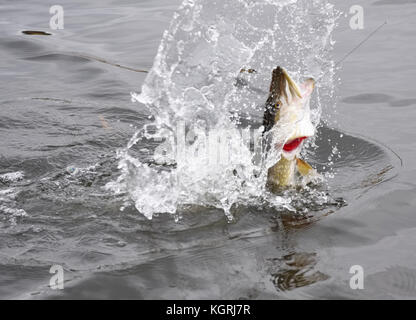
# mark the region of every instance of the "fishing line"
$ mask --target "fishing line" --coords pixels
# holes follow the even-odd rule
[[[149,71],[141,69],[138,69],[126,66],[106,60],[106,59],[91,55],[81,53],[71,52],[67,52],[68,55],[76,56],[90,60],[92,60],[106,64],[123,69],[135,72],[142,73],[148,73]],[[345,55],[342,59],[335,63],[335,67],[344,61],[353,53],[372,37],[376,33],[385,25],[387,24],[387,21],[384,22],[372,32],[356,46]],[[250,73],[257,72],[253,69],[248,70],[242,69],[239,73],[246,72]],[[23,31],[23,33],[28,34],[38,34],[31,31]],[[322,78],[322,75],[318,80]]]
[[[117,63],[111,62],[107,60],[106,59],[91,55],[81,53],[73,52],[64,52],[64,54],[65,54],[82,58],[90,60],[92,60],[106,64],[123,69],[136,72],[143,73],[148,73],[148,71],[147,70],[137,69],[131,67],[125,66],[122,65]]]
[[[336,67],[343,62],[352,54],[366,42],[374,35],[385,25],[387,24],[387,21],[385,21],[372,32],[357,45],[347,53],[344,57],[334,64],[334,68]],[[327,72],[324,74],[315,81],[317,81],[321,80],[327,73]]]
[[[387,24],[387,21],[386,21],[383,23],[378,27],[363,40],[355,47],[351,50],[340,60],[335,64],[335,68],[337,66],[344,61],[353,53],[366,42],[376,33],[385,25]]]

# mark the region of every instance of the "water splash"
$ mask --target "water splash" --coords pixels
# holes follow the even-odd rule
[[[326,1],[294,0],[281,1],[267,0],[225,0],[220,2],[209,0],[185,0],[175,14],[169,28],[164,34],[152,68],[144,83],[140,94],[132,93],[132,100],[142,103],[147,109],[153,121],[135,133],[125,149],[118,151],[120,178],[106,186],[116,193],[126,195],[126,199],[133,202],[138,211],[150,219],[156,213],[166,213],[177,214],[180,208],[187,205],[202,205],[223,209],[228,218],[233,219],[230,210],[233,205],[258,204],[266,203],[273,207],[290,207],[291,198],[269,194],[265,188],[266,176],[264,166],[253,151],[261,131],[260,124],[272,70],[278,65],[285,67],[298,82],[302,76],[311,76],[319,80],[316,93],[312,101],[312,120],[315,126],[319,124],[323,107],[333,105],[333,86],[334,64],[331,58],[332,43],[331,36],[337,15],[332,5]],[[239,77],[241,68],[252,68],[257,71]],[[143,148],[148,152],[151,148],[157,156],[152,159],[142,152]],[[247,131],[241,131],[243,114]]]
[[[0,182],[4,184],[6,184],[21,180],[23,179],[24,175],[25,174],[21,171],[15,171],[17,172],[12,172],[1,174],[0,175]]]

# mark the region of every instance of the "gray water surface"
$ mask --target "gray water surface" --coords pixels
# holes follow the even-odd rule
[[[187,208],[178,223],[171,216],[161,214],[149,221],[132,206],[120,211],[122,200],[104,190],[102,186],[118,177],[116,150],[125,146],[138,127],[146,123],[148,114],[139,104],[130,102],[130,92],[139,91],[146,74],[138,70],[150,70],[163,33],[180,1],[176,0],[136,1],[71,1],[62,1],[65,12],[65,30],[49,30],[49,6],[41,1],[3,1],[0,5],[0,214],[0,298],[39,299],[53,298],[204,299],[331,299],[416,298],[416,185],[415,146],[416,94],[414,90],[416,63],[414,56],[416,3],[412,1],[363,1],[365,16],[365,30],[350,30],[348,18],[341,18],[335,32],[335,60],[339,61],[368,35],[384,22],[389,22],[340,64],[337,107],[327,106],[324,117],[334,129],[323,126],[318,133],[318,149],[311,157],[314,165],[321,171],[335,142],[342,156],[334,163],[335,177],[327,182],[334,202],[330,205],[318,206],[304,216],[283,214],[267,207],[234,208],[235,222],[229,223],[220,209],[195,207]],[[56,263],[65,269],[65,290],[53,290],[49,287],[50,267]],[[353,264],[364,268],[364,290],[351,290],[349,283]],[[335,1],[336,8],[347,12],[354,1]],[[48,36],[21,34],[25,30],[37,30],[52,33]]]

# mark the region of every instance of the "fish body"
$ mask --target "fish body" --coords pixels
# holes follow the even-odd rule
[[[296,83],[283,68],[277,67],[273,72],[269,95],[265,107],[263,124],[264,128],[264,135],[267,135],[269,139],[269,154],[275,152],[281,151],[280,158],[275,164],[268,168],[267,181],[267,186],[272,192],[276,192],[287,187],[296,185],[298,175],[309,177],[317,174],[315,170],[308,164],[300,158],[300,152],[305,140],[315,134],[315,128],[311,122],[310,115],[309,100],[315,85],[315,81],[311,78],[308,79],[299,86]]]
[[[286,158],[283,155],[275,165],[268,169],[268,177],[267,184],[270,190],[274,192],[278,191],[283,187],[295,184],[296,162]]]

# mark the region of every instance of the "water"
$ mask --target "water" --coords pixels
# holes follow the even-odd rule
[[[234,191],[234,205],[229,209],[234,221],[230,224],[216,190],[225,193],[231,190],[218,183],[208,198],[201,197],[203,187],[186,194],[190,203],[164,201],[165,189],[155,188],[155,197],[147,217],[135,208],[149,189],[130,189],[117,195],[110,189],[124,171],[118,167],[126,158],[122,150],[142,127],[165,115],[164,124],[174,124],[176,119],[161,104],[157,114],[143,104],[131,102],[130,92],[139,92],[147,74],[114,66],[118,64],[137,70],[150,70],[160,42],[180,1],[94,2],[69,1],[62,4],[65,10],[65,30],[49,31],[49,7],[39,2],[0,4],[2,12],[0,50],[1,63],[0,176],[0,298],[254,298],[415,298],[414,204],[415,182],[413,124],[415,98],[411,86],[414,73],[412,30],[415,3],[378,1],[364,4],[365,30],[351,31],[347,18],[341,16],[333,32],[334,52],[314,52],[323,64],[311,59],[297,63],[289,58],[291,53],[306,57],[301,37],[297,46],[284,45],[285,62],[293,72],[319,75],[331,70],[315,100],[316,122],[321,119],[314,147],[310,146],[306,155],[311,164],[326,175],[324,185],[281,195],[278,202],[258,201],[252,189],[242,194]],[[250,104],[261,98],[261,92],[256,95],[238,95],[242,123],[259,127],[262,111],[250,112]],[[57,292],[48,288],[52,264],[61,264],[65,270],[65,289]],[[365,270],[365,289],[360,291],[349,289],[350,266],[360,264]],[[331,61],[335,63],[385,20],[389,23],[343,62],[333,75]],[[131,149],[131,155],[145,163],[145,149],[153,150],[159,143],[139,140]],[[249,59],[259,71],[257,83],[262,90],[270,66]],[[303,19],[318,22],[328,11],[312,12],[305,7]],[[346,12],[355,3],[334,1],[335,9]],[[23,35],[22,30],[39,30],[50,32],[51,36]],[[220,109],[215,109],[216,118],[208,118],[214,124],[226,118]],[[145,186],[164,186],[163,181],[142,179]],[[185,120],[211,115],[202,111],[190,115],[183,113]],[[239,70],[237,64],[220,66],[219,70]],[[132,182],[139,180],[139,171],[128,173]],[[213,102],[224,97],[221,91],[214,91]],[[304,26],[300,20],[292,31],[296,34]],[[233,83],[229,80],[222,89],[226,92]],[[156,202],[168,210],[154,210]],[[220,80],[214,76],[214,82],[220,87]],[[316,3],[315,8],[322,8],[322,3]]]

